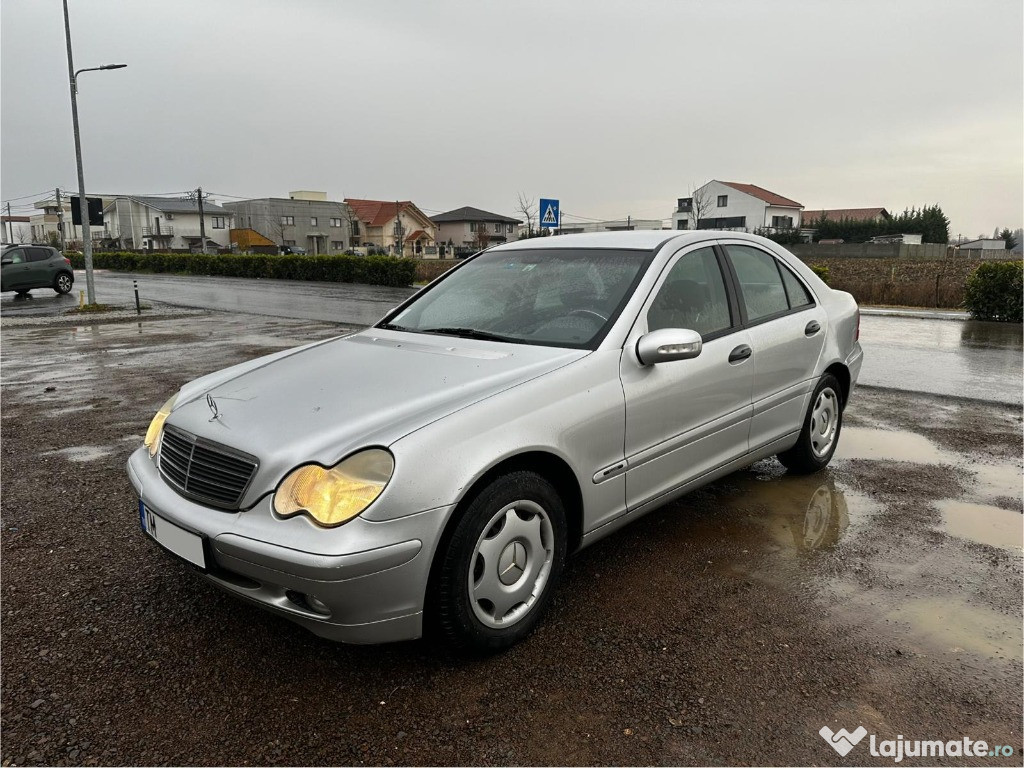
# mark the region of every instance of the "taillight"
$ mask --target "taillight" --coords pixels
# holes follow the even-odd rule
[[[859,308],[856,311],[856,325],[855,336],[854,340],[859,342],[860,332],[860,313]]]
[[[64,260],[69,267],[72,266],[72,263],[70,259],[66,257],[64,257]]]

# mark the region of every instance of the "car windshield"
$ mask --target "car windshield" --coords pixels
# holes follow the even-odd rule
[[[475,257],[377,327],[391,329],[520,343],[590,349],[600,342],[630,296],[654,253],[647,250],[627,250],[541,248],[489,251]]]

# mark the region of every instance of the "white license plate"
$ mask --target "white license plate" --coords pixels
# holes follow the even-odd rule
[[[200,567],[205,568],[205,561],[202,537],[178,526],[157,515],[140,500],[139,505],[140,522],[143,530],[165,548],[174,554]]]

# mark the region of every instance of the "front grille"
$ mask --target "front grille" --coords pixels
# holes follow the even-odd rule
[[[182,495],[227,509],[237,509],[242,497],[258,467],[258,461],[255,457],[194,435],[174,427],[165,425],[159,451],[159,469],[162,477]]]

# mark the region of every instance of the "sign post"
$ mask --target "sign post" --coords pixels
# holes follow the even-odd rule
[[[560,228],[560,215],[559,200],[555,199],[547,199],[541,198],[539,202],[540,220],[539,226],[542,228]]]

